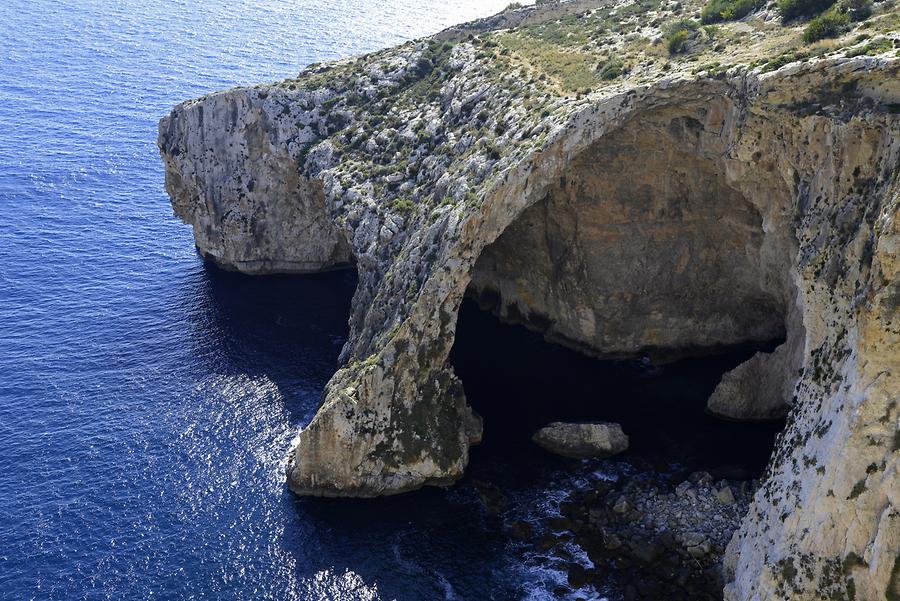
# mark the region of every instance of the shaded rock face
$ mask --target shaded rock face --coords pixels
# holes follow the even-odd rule
[[[802,358],[802,338],[792,331],[790,341],[781,345],[771,353],[760,352],[730,372],[726,373],[707,402],[707,411],[712,415],[726,419],[743,420],[771,420],[783,417],[788,409],[796,380],[795,374]]]
[[[469,289],[485,308],[492,309],[502,320],[518,322],[544,333],[547,338],[589,353],[610,356],[661,355],[653,359],[667,359],[735,344],[783,338],[789,294],[788,263],[794,252],[785,226],[764,233],[762,213],[784,210],[789,192],[783,187],[757,207],[727,182],[720,138],[709,133],[697,118],[666,111],[641,115],[591,146],[573,159],[544,199],[529,208],[478,258]]]
[[[532,440],[541,447],[553,453],[570,458],[605,458],[624,452],[629,447],[629,440],[619,424],[613,423],[574,423],[554,422],[542,428],[535,433]]]
[[[525,323],[555,340],[598,355],[679,356],[696,349],[785,336],[784,346],[725,375],[709,409],[733,417],[763,417],[792,408],[764,482],[725,555],[725,596],[730,600],[848,598],[879,599],[898,586],[900,545],[900,384],[898,170],[900,159],[900,68],[894,58],[857,57],[809,61],[766,74],[742,70],[720,79],[680,75],[654,84],[603,90],[548,117],[536,146],[509,143],[490,162],[476,155],[450,175],[433,165],[388,183],[397,189],[422,189],[424,209],[402,216],[360,193],[347,173],[363,159],[343,157],[319,120],[327,111],[316,93],[279,88],[234,90],[177,107],[160,125],[160,146],[167,169],[167,187],[178,215],[192,224],[200,251],[222,264],[250,273],[326,269],[354,258],[360,275],[341,366],[326,387],[322,407],[296,440],[288,475],[291,489],[306,495],[373,496],[450,483],[462,475],[479,429],[448,359],[459,305],[468,288],[505,319]],[[492,89],[460,61],[465,84],[488,86],[465,101],[479,105]],[[448,109],[438,114],[448,128],[462,113],[448,87]],[[536,127],[529,121],[518,140]]]

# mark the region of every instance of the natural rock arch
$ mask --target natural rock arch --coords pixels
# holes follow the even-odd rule
[[[872,598],[899,584],[900,502],[897,498],[898,334],[896,327],[900,122],[894,110],[900,100],[896,65],[861,58],[796,67],[763,77],[749,72],[726,80],[667,81],[598,96],[554,122],[545,144],[490,176],[482,196],[440,205],[404,223],[342,193],[336,174],[342,166],[327,140],[308,153],[318,166],[298,181],[295,176],[304,151],[296,138],[288,91],[235,90],[178,107],[160,126],[160,146],[167,166],[167,186],[178,214],[193,225],[198,246],[227,244],[230,235],[273,231],[258,223],[272,194],[301,194],[305,185],[322,191],[321,203],[301,203],[298,224],[309,240],[273,238],[253,260],[276,266],[280,250],[311,242],[313,250],[304,269],[328,268],[353,256],[360,273],[344,362],[327,386],[322,408],[296,441],[289,476],[292,489],[304,494],[362,496],[399,493],[428,484],[445,484],[461,476],[480,428],[447,361],[459,305],[472,279],[479,288],[479,261],[487,247],[537,214],[565,198],[566,175],[608,142],[631,143],[646,128],[670,137],[653,149],[696,165],[703,176],[684,188],[689,208],[707,206],[709,188],[730,200],[722,217],[745,229],[743,239],[706,240],[725,257],[717,265],[744,268],[740,291],[701,326],[725,343],[773,333],[774,321],[734,314],[748,298],[757,317],[776,309],[785,326],[787,342],[773,354],[754,358],[726,377],[716,394],[722,407],[757,408],[761,399],[796,397],[788,427],[779,442],[764,484],[726,556],[727,599],[833,596],[855,590],[858,598]],[[593,352],[686,351],[673,332],[643,334],[610,349],[606,330],[580,327],[579,312],[543,300],[544,316],[557,319],[549,334]],[[623,179],[641,166],[622,163]],[[438,202],[447,189],[436,182],[433,195]],[[701,231],[715,232],[707,218]],[[697,270],[697,286],[707,282]]]
[[[728,98],[727,90],[714,83],[678,89],[678,101],[652,99],[643,103],[620,97],[576,116],[551,144],[513,172],[485,198],[479,212],[462,217],[454,212],[439,226],[413,236],[407,248],[420,248],[429,238],[436,247],[416,302],[383,348],[338,373],[326,392],[326,405],[297,446],[291,480],[296,491],[319,494],[380,494],[401,492],[425,483],[441,484],[460,476],[467,460],[468,445],[480,428],[466,406],[462,389],[445,360],[451,346],[456,313],[484,248],[498,239],[531,207],[549,196],[580,155],[616,131],[627,131],[628,123],[670,123],[688,119],[700,124],[695,155],[720,158],[724,185],[755,207],[772,254],[788,260],[771,262],[758,272],[771,288],[761,284],[756,291],[777,290],[770,300],[782,308],[788,341],[775,354],[756,357],[724,378],[722,398],[738,397],[739,410],[754,409],[759,398],[784,400],[796,387],[801,357],[808,371],[811,356],[836,342],[821,325],[846,309],[844,293],[818,291],[808,283],[822,274],[809,266],[811,230],[835,218],[830,199],[852,197],[851,207],[868,194],[884,195],[886,210],[895,191],[866,187],[886,178],[872,172],[896,165],[897,142],[888,140],[884,121],[838,124],[827,117],[809,117],[797,123],[752,115]],[[874,573],[857,577],[857,586],[882,591],[892,576],[888,564],[897,551],[882,533],[897,529],[895,512],[870,519],[855,543],[838,544],[845,530],[837,525],[826,545],[820,532],[801,537],[775,525],[782,510],[798,504],[795,484],[804,472],[839,460],[828,447],[809,438],[811,432],[832,422],[831,411],[847,413],[846,405],[824,389],[818,372],[800,384],[799,395],[823,395],[832,400],[817,403],[819,414],[795,417],[782,440],[765,489],[751,509],[755,521],[746,525],[733,540],[726,567],[734,580],[726,590],[732,599],[749,598],[755,590],[775,591],[778,586],[815,588],[818,575],[806,583],[772,584],[773,572],[759,564],[761,554],[805,558],[810,575],[830,570],[822,557],[842,558],[868,540],[870,555],[879,558]],[[866,259],[857,266],[827,250],[829,270],[861,271],[859,278],[869,277]],[[791,436],[810,448],[794,453],[807,457],[805,467],[786,451]],[[389,275],[404,282],[402,253],[399,270],[396,263]],[[362,421],[354,411],[364,405],[369,413]],[[879,450],[860,451],[858,457],[875,457]],[[888,489],[878,487],[874,498],[884,499]],[[822,548],[821,555],[805,554],[810,547]],[[831,587],[848,586],[850,574]],[[889,440],[888,428],[878,434],[879,440]],[[837,505],[831,509],[836,516],[847,508]],[[805,151],[812,143],[822,154]],[[854,224],[866,223],[857,211]],[[806,532],[813,533],[813,522],[807,522]]]
[[[519,322],[543,334],[549,340],[601,357],[648,355],[663,361],[694,354],[703,354],[734,345],[783,339],[791,315],[791,342],[776,353],[784,368],[770,369],[771,357],[765,353],[753,360],[754,389],[763,381],[770,385],[763,395],[750,390],[720,390],[715,411],[733,418],[771,418],[784,413],[795,380],[789,374],[799,368],[802,325],[794,314],[795,294],[789,273],[796,246],[788,224],[777,218],[779,210],[790,203],[787,188],[762,198],[748,199],[727,180],[726,167],[718,139],[701,124],[710,107],[686,108],[650,112],[606,135],[573,158],[545,198],[530,206],[478,257],[468,293],[505,321]]]
[[[736,418],[764,418],[783,414],[794,384],[802,350],[803,326],[797,315],[790,271],[796,248],[789,219],[792,197],[782,176],[763,160],[754,170],[728,155],[736,141],[739,110],[717,82],[684,90],[676,102],[651,99],[644,106],[623,95],[578,116],[547,149],[508,175],[485,200],[481,211],[455,221],[456,214],[414,233],[390,271],[381,277],[374,299],[363,274],[356,306],[367,308],[350,321],[356,333],[344,351],[349,363],[328,387],[326,397],[348,409],[320,411],[328,426],[314,422],[304,435],[318,441],[296,453],[293,484],[298,491],[322,494],[386,494],[459,477],[467,460],[468,434],[479,426],[466,407],[462,389],[446,361],[452,342],[459,305],[467,289],[485,300],[495,292],[487,284],[493,279],[503,290],[499,316],[543,328],[548,338],[593,354],[620,356],[650,352],[669,359],[745,342],[769,340],[791,333],[790,340],[770,358],[763,354],[736,371],[722,412]],[[554,283],[570,286],[565,294],[548,294],[533,306],[511,289],[517,273],[525,275],[530,288],[551,292],[547,277],[554,252],[573,252]],[[402,293],[410,280],[424,280],[410,310],[397,318],[378,300]],[[320,451],[319,428],[330,441],[345,440],[355,459],[337,466],[329,462],[346,451],[330,446]],[[497,271],[498,255],[520,260],[540,256],[547,269],[529,270],[523,264]],[[641,261],[640,244],[651,249],[642,262],[651,271],[638,282],[615,281]],[[635,219],[634,240],[607,237],[616,220]],[[356,410],[369,395],[383,399],[377,402],[360,427]],[[326,477],[337,468],[342,489],[329,491]],[[648,297],[626,298],[631,284],[638,284]],[[592,226],[608,240],[588,240],[582,233]],[[662,277],[669,268],[676,270],[651,290],[653,277]],[[524,236],[523,248],[502,250]],[[755,398],[761,380],[769,390]],[[613,311],[614,319],[603,319],[599,311]],[[595,198],[586,198],[584,188],[594,188]],[[720,297],[697,302],[711,291]],[[535,249],[539,237],[547,244],[544,250]],[[375,433],[369,440],[352,432]],[[433,371],[434,378],[422,378],[422,371]],[[546,211],[559,207],[553,220]],[[672,243],[676,252],[661,254]],[[386,482],[404,483],[393,490]],[[375,473],[360,468],[371,464]]]

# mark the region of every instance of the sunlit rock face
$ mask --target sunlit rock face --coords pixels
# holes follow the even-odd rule
[[[752,341],[786,339],[774,353],[755,357],[725,376],[710,401],[710,411],[725,417],[763,419],[791,410],[786,431],[779,440],[764,483],[726,554],[728,600],[851,598],[881,599],[900,586],[900,442],[900,352],[897,215],[900,150],[900,70],[896,56],[815,59],[766,73],[742,67],[711,77],[684,68],[602,87],[582,97],[555,95],[536,108],[521,100],[522,73],[502,78],[475,38],[437,44],[424,41],[307,72],[296,81],[216,94],[178,107],[160,124],[160,144],[174,210],[192,226],[200,252],[221,265],[249,273],[318,271],[353,261],[360,275],[341,365],[327,386],[320,411],[296,439],[288,475],[290,487],[300,494],[368,497],[451,483],[462,475],[481,428],[448,361],[461,299],[468,291],[505,320],[527,324],[552,340],[598,356],[648,354],[664,359]]]
[[[175,114],[162,120],[159,126],[159,143],[166,166],[166,188],[177,216],[192,226],[197,248],[204,258],[224,269],[254,274],[277,273],[307,273],[345,266],[351,261],[349,244],[328,215],[321,181],[305,178],[297,169],[297,157],[303,147],[296,142],[289,144],[282,124],[271,121],[265,110],[246,95],[231,94],[207,97],[203,102],[185,103]]]

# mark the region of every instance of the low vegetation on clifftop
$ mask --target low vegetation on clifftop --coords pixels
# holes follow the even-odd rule
[[[544,145],[555,118],[604,88],[614,90],[681,76],[722,76],[743,70],[772,71],[789,63],[863,54],[897,56],[900,51],[900,15],[893,0],[781,0],[767,3],[756,0],[712,0],[705,2],[662,0],[636,0],[622,3],[596,2],[587,10],[506,30],[464,25],[429,39],[329,65],[312,65],[299,76],[276,85],[299,92],[313,114],[302,115],[298,123],[309,150],[320,140],[330,139],[331,151],[306,158],[306,171],[313,176],[338,154],[346,167],[339,186],[377,200],[386,217],[402,220],[440,210],[441,203],[476,202],[484,175]],[[541,7],[507,8],[512,13],[554,9],[559,3],[543,2]],[[432,183],[442,177],[447,183],[436,196]]]
[[[231,90],[181,104],[161,121],[159,143],[175,212],[191,225],[202,254],[223,266],[252,273],[316,271],[354,262],[359,276],[340,366],[326,388],[322,408],[297,438],[289,469],[289,484],[300,494],[371,497],[453,482],[461,476],[482,428],[448,359],[461,298],[472,285],[490,283],[501,316],[538,330],[548,339],[597,356],[633,356],[649,351],[681,352],[785,335],[785,342],[771,353],[761,353],[726,374],[713,396],[719,413],[738,419],[791,413],[764,480],[726,554],[726,599],[874,599],[899,590],[900,510],[896,507],[899,405],[897,213],[900,192],[900,13],[893,0],[635,1],[575,0],[517,8],[381,52],[309,68],[278,84]],[[493,266],[479,272],[479,261],[494,257]]]

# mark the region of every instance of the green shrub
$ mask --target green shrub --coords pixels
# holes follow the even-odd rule
[[[670,54],[673,55],[682,52],[685,48],[689,35],[689,31],[681,30],[672,34],[667,37],[667,47]]]
[[[666,37],[666,42],[669,53],[673,55],[684,51],[691,33],[698,29],[698,22],[688,19],[682,19],[666,24],[663,28],[663,32]]]
[[[667,37],[681,31],[691,32],[697,30],[699,26],[697,22],[690,19],[679,19],[679,20],[667,23],[663,26],[662,31]]]
[[[729,21],[739,19],[759,8],[764,4],[765,0],[710,0],[701,11],[701,23],[708,24],[724,21]]]
[[[600,78],[603,80],[612,80],[622,75],[624,69],[624,65],[622,61],[618,59],[612,59],[601,66],[600,66],[598,70]]]
[[[835,4],[835,0],[778,0],[778,7],[781,13],[783,21],[788,21],[798,17],[816,15],[828,9]]]
[[[804,41],[808,43],[814,42],[826,38],[830,38],[837,37],[843,33],[849,28],[850,18],[848,14],[839,7],[834,7],[811,20],[804,31],[803,36]]]
[[[841,5],[847,13],[851,21],[857,22],[866,20],[872,13],[873,0],[841,0]]]
[[[398,198],[393,201],[392,206],[394,210],[401,214],[406,215],[412,212],[415,208],[415,204],[410,199],[406,198]]]
[[[721,31],[721,27],[717,25],[706,25],[702,28],[708,40],[715,40],[719,35]]]

